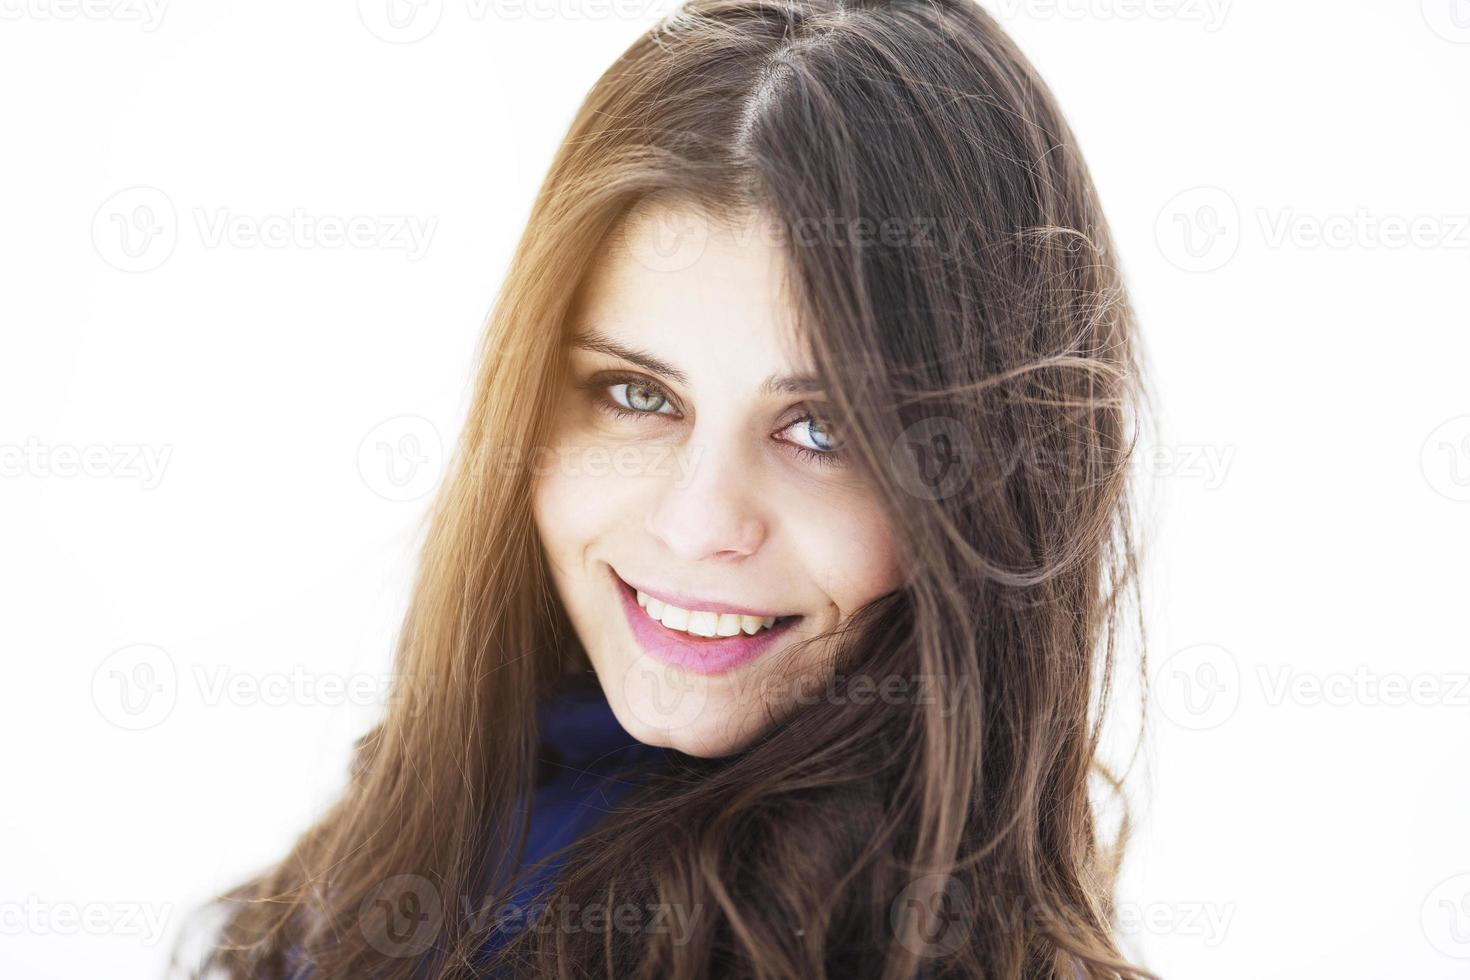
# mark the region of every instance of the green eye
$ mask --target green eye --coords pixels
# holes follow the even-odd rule
[[[656,414],[669,405],[667,396],[657,387],[636,382],[623,382],[609,386],[607,390],[615,403],[621,408],[642,414]]]
[[[619,373],[599,372],[588,377],[575,380],[572,384],[587,395],[592,406],[597,410],[618,418],[641,418],[655,416],[679,416],[671,398],[661,386],[643,377]]]

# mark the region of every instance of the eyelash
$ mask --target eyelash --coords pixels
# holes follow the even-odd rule
[[[660,416],[661,412],[642,412],[625,408],[609,398],[606,393],[609,388],[619,384],[632,384],[659,392],[671,404],[672,399],[663,387],[646,378],[635,375],[613,374],[605,373],[574,382],[577,388],[589,392],[597,409],[617,418],[637,418],[641,419]],[[823,452],[786,442],[800,459],[813,461],[819,465],[833,467],[844,464],[840,449]],[[806,415],[789,423],[783,430],[805,422],[818,420],[818,416]]]

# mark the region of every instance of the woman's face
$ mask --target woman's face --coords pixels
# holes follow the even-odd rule
[[[632,217],[581,294],[550,451],[538,460],[534,515],[557,589],[618,721],[636,739],[698,756],[722,756],[740,750],[774,720],[823,693],[832,670],[830,643],[813,644],[792,656],[791,645],[834,626],[901,583],[890,528],[870,490],[843,458],[838,430],[824,419],[827,405],[794,334],[792,313],[778,294],[783,255],[757,218],[732,231],[718,229],[692,210],[650,207]],[[669,228],[684,229],[670,252]]]

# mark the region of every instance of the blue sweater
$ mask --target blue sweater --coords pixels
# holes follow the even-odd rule
[[[541,737],[541,768],[531,803],[531,818],[522,868],[528,867],[581,837],[609,812],[635,784],[638,772],[678,755],[674,750],[652,747],[636,741],[624,731],[596,683],[579,682],[558,692],[538,708]],[[488,932],[480,951],[479,965],[488,965],[489,958],[515,931],[533,924],[541,910],[541,902],[562,863],[559,859],[536,872],[522,883],[511,902],[482,916]],[[304,980],[312,975],[309,965],[299,964],[295,980]]]
[[[628,735],[612,712],[598,683],[584,681],[565,687],[538,708],[541,745],[540,771],[531,804],[531,817],[522,868],[526,868],[577,840],[597,823],[636,785],[638,773],[661,763],[676,751],[645,745]],[[512,901],[488,915],[492,928],[481,950],[482,962],[514,932],[533,924],[561,862],[560,858],[537,871],[519,887]]]
[[[522,868],[527,868],[577,839],[594,826],[630,790],[639,771],[666,758],[673,750],[648,746],[630,737],[619,724],[595,679],[577,677],[539,706],[540,767],[531,802],[531,816]],[[500,907],[474,910],[488,931],[478,962],[487,965],[490,957],[514,932],[533,924],[543,897],[563,861],[559,859],[536,871],[520,885],[512,901]],[[303,961],[298,948],[288,955],[292,980],[309,980],[315,970]]]

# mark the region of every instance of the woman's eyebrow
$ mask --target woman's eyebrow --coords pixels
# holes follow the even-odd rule
[[[802,375],[778,376],[772,375],[761,385],[761,392],[768,395],[781,394],[812,394],[819,393],[825,390],[822,380],[814,375]]]
[[[585,327],[578,330],[571,338],[571,346],[578,349],[601,353],[631,362],[682,385],[688,385],[688,378],[685,373],[648,352],[617,343],[594,329]],[[821,392],[825,389],[819,377],[808,375],[769,376],[762,384],[759,391],[764,395],[787,394],[809,394]]]
[[[616,343],[595,330],[590,328],[582,328],[571,337],[572,347],[593,352],[599,352],[637,364],[652,372],[662,375],[682,385],[687,385],[688,379],[685,374],[662,360],[647,352]]]

